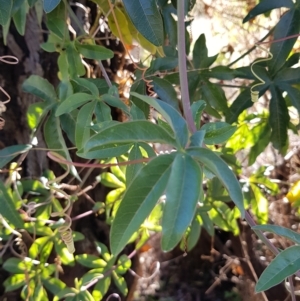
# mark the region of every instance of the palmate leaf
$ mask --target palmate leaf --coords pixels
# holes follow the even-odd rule
[[[132,235],[138,230],[140,226],[149,215],[155,206],[159,198],[163,193],[167,185],[167,184],[171,170],[171,165],[174,159],[174,154],[169,155],[161,155],[151,160],[148,164],[141,168],[134,178],[126,191],[111,228],[110,237],[110,245],[112,254],[116,255],[120,253],[127,243]]]
[[[244,217],[245,207],[244,209],[243,195],[238,181],[236,177],[232,171],[224,161],[211,150],[198,147],[190,147],[187,151],[188,154],[194,157],[199,161],[204,164],[204,166],[208,169],[220,179],[224,186],[227,190],[232,200],[237,206],[241,213],[242,217]]]
[[[257,292],[261,292],[267,290],[272,287],[282,282],[288,277],[296,272],[300,269],[300,246],[296,245],[288,248],[278,254],[275,258],[267,267],[261,275],[256,285],[255,290]]]
[[[166,191],[166,202],[163,215],[162,224],[162,249],[167,252],[173,249],[177,245],[184,234],[187,228],[190,224],[194,216],[202,185],[202,172],[198,163],[189,155],[178,153],[172,165],[171,172]]]

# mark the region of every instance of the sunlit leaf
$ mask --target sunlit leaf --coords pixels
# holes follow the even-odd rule
[[[0,210],[0,215],[1,215],[11,223],[14,227],[23,229],[24,225],[23,220],[22,220],[20,215],[15,206],[14,201],[11,196],[8,192],[8,186],[7,188],[1,180],[0,182],[0,205],[1,203]]]

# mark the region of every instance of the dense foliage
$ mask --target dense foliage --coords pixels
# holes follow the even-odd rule
[[[245,17],[243,22],[248,22],[259,15],[283,7],[287,9],[276,25],[257,45],[272,37],[269,50],[264,49],[268,58],[245,67],[237,67],[239,60],[228,66],[218,64],[218,55],[209,57],[204,34],[191,46],[188,29],[191,21],[185,21],[196,1],[171,1],[165,0],[131,1],[92,0],[92,8],[98,13],[90,30],[86,29],[66,0],[24,0],[16,1],[0,0],[0,23],[5,43],[11,22],[21,36],[25,34],[27,12],[34,9],[41,26],[46,29],[46,39],[40,46],[43,51],[56,55],[59,84],[54,87],[48,80],[34,74],[23,82],[23,90],[38,97],[39,101],[29,106],[27,118],[32,135],[28,144],[8,146],[0,151],[0,167],[6,176],[0,184],[0,235],[2,242],[1,257],[12,247],[14,255],[2,262],[4,269],[10,273],[4,284],[7,292],[22,288],[21,296],[25,300],[59,300],[101,300],[108,290],[112,280],[123,296],[129,292],[123,275],[130,269],[133,253],[119,256],[127,245],[134,242],[137,250],[145,244],[152,233],[161,231],[161,249],[168,252],[178,245],[187,252],[195,246],[203,228],[213,237],[215,227],[238,234],[237,219],[245,217],[250,226],[254,226],[248,208],[261,224],[268,223],[268,209],[267,196],[278,193],[278,187],[265,174],[266,167],[260,167],[248,178],[241,177],[242,167],[235,154],[245,149],[250,167],[269,144],[284,154],[289,147],[288,129],[297,133],[299,121],[291,120],[289,110],[300,112],[299,67],[299,53],[293,50],[300,28],[300,1],[262,0]],[[100,214],[110,226],[110,246],[94,241],[99,256],[86,253],[78,254],[73,244],[84,238],[83,234],[72,230],[72,207],[93,188],[84,184],[94,168],[103,169],[94,180],[98,184],[111,188],[104,201],[91,200],[94,209],[81,215]],[[300,268],[299,235],[291,230],[272,225],[262,225],[253,227],[258,236],[272,248],[262,231],[274,232],[292,240],[296,244],[280,253],[275,247],[271,250],[278,255],[265,271],[257,283],[256,292],[264,291],[297,272]],[[110,79],[103,65],[117,55],[96,36],[102,31],[109,35],[108,39],[118,39],[126,49],[134,70],[130,76],[130,95],[126,97],[119,92],[125,87],[124,82]],[[39,147],[36,134],[42,127],[49,160],[59,163],[62,171],[57,175],[51,170],[45,170],[42,177],[35,179],[23,178],[19,169],[27,153]],[[89,269],[82,278],[76,279],[74,288],[67,286],[59,277],[61,266],[73,266],[76,262]],[[239,89],[238,97],[229,102],[221,84],[238,78],[252,84]],[[266,109],[250,114],[247,109],[253,107],[253,94],[256,91],[267,99]],[[101,69],[102,78],[95,77],[95,68]],[[141,51],[139,59],[132,56],[139,47]],[[89,171],[85,175],[78,170],[82,167]],[[30,237],[30,243],[24,242],[25,235]],[[71,191],[69,183],[76,187]],[[167,151],[161,152],[163,145]]]

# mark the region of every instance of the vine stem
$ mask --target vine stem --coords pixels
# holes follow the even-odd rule
[[[177,11],[178,23],[177,21],[178,43],[177,47],[178,53],[178,61],[179,73],[181,92],[181,96],[184,114],[186,120],[189,128],[192,133],[196,132],[196,127],[193,118],[190,104],[190,100],[188,87],[187,72],[186,59],[185,28],[185,21],[184,23],[185,15],[185,11],[184,6],[185,0],[177,0]]]

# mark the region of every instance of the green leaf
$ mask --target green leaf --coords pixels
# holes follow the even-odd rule
[[[177,96],[177,93],[174,88],[172,84],[166,80],[162,78],[156,77],[154,77],[150,79],[152,79],[153,89],[160,99],[171,106],[176,110],[180,112],[179,103]]]
[[[88,290],[82,290],[78,295],[77,300],[90,301],[95,301],[95,300],[91,294]]]
[[[3,284],[5,287],[5,292],[8,292],[16,290],[21,287],[25,285],[26,284],[25,273],[23,274],[16,274],[11,276],[4,281]]]
[[[251,209],[254,214],[257,218],[258,219],[258,223],[262,224],[266,224],[268,221],[268,210],[269,206],[268,201],[263,194],[258,186],[250,182],[250,186],[254,196],[254,198],[251,203],[252,206]]]
[[[29,254],[30,258],[31,258],[35,259],[42,251],[51,238],[52,237],[46,236],[44,236],[36,239],[31,246],[29,250]],[[50,253],[52,249],[51,247],[50,251]],[[49,245],[48,246],[49,248]]]
[[[58,256],[60,256],[60,257],[62,264],[67,265],[74,266],[75,262],[74,261],[74,255],[69,252],[68,251],[63,241],[62,243],[60,236],[58,239],[58,234],[55,243],[55,250]]]
[[[123,277],[119,275],[114,271],[112,273],[112,277],[115,284],[120,291],[123,296],[127,296],[128,292],[128,290],[126,282],[124,278],[125,277]]]
[[[179,153],[176,156],[172,165],[171,172],[166,190],[166,202],[165,204],[162,222],[162,249],[167,252],[173,249],[179,242],[193,218],[196,210],[197,203],[199,199],[202,185],[202,172],[198,163],[191,156]]]
[[[119,108],[120,109],[128,115],[130,115],[129,108],[120,98],[113,95],[105,94],[101,96],[101,100],[102,99],[109,105],[113,107]]]
[[[300,245],[295,245],[297,246],[292,246],[279,253],[271,262],[266,268],[260,277],[256,285],[255,289],[256,293],[264,291],[282,282],[286,278],[295,273],[300,269]]]
[[[203,93],[203,97],[204,99],[210,106],[219,111],[221,111],[226,114],[228,110],[227,101],[224,91],[221,87],[217,85],[207,81],[201,87]]]
[[[114,54],[112,50],[109,49],[102,46],[96,45],[92,45],[76,44],[76,47],[78,50],[85,58],[99,60],[105,60],[113,58]]]
[[[271,133],[271,129],[269,123],[266,122],[266,123],[261,122],[259,126],[259,131],[256,136],[257,138],[256,142],[252,148],[250,150],[248,161],[249,166],[253,164],[255,161],[258,155],[262,153],[269,143],[270,141]]]
[[[141,163],[137,164],[131,164],[127,166],[126,171],[126,186],[128,186],[130,184],[137,173],[142,167],[144,165]],[[140,149],[139,144],[134,144],[131,150],[130,151],[128,158],[128,161],[136,160],[138,159],[142,159],[143,157]]]
[[[200,212],[200,215],[203,222],[203,226],[209,235],[213,237],[214,235],[214,226],[213,222],[209,217],[207,213],[208,212]]]
[[[174,139],[161,127],[148,121],[130,121],[132,122],[119,123],[111,126],[100,131],[95,135],[90,138],[87,142],[84,148],[85,152],[101,147],[108,144],[119,144],[139,142],[159,142],[174,145],[175,143]]]
[[[175,134],[177,142],[179,143],[181,147],[185,147],[187,143],[189,134],[187,124],[185,120],[178,111],[177,111],[172,107],[166,103],[157,99],[148,96],[140,95],[134,92],[130,93],[134,96],[139,98],[153,107],[162,115],[172,128]]]
[[[62,156],[68,161],[72,162],[69,152],[64,139],[59,118],[55,116],[55,110],[53,110],[48,117],[48,118],[44,125],[44,135],[46,144],[49,149],[53,149],[56,152]],[[70,168],[71,174],[77,178],[80,182],[80,178],[76,169],[72,164],[69,168]],[[66,168],[66,165],[62,164],[63,168],[67,169]]]
[[[55,115],[56,117],[66,113],[68,113],[81,106],[87,102],[95,99],[95,96],[85,93],[77,93],[69,96],[69,97],[59,104],[59,106],[57,107]]]
[[[52,33],[65,42],[65,40],[69,40],[68,35],[68,31],[67,24],[65,20],[66,19],[61,19],[55,16],[48,16],[47,23],[47,27]]]
[[[226,122],[231,123],[236,122],[238,118],[239,115],[246,109],[254,105],[251,99],[251,94],[249,89],[246,89],[239,94],[239,95],[234,101],[230,107],[230,108],[226,114]],[[265,91],[264,89],[263,94]]]
[[[170,57],[163,57],[161,58],[159,57],[154,60],[152,60],[148,73],[150,71],[152,71],[152,74],[156,72],[157,71],[165,71],[173,69],[177,67],[178,65],[178,58]],[[179,79],[179,75],[180,74],[176,73],[176,79],[178,76],[178,81]],[[169,80],[167,81],[169,81],[174,84],[175,84],[173,81]]]
[[[25,34],[26,16],[28,12],[29,8],[29,7],[26,1],[25,0],[19,9],[18,9],[16,13],[14,13],[13,18],[14,23],[19,34],[23,36]]]
[[[2,267],[3,267],[3,269],[13,274],[25,274],[25,271],[27,271],[31,269],[33,264],[32,263],[31,261],[28,262],[22,259],[18,258],[10,258],[6,260]]]
[[[239,234],[239,228],[237,222],[237,217],[234,209],[238,210],[236,208],[232,209],[230,209],[228,205],[226,203],[219,201],[214,201],[213,203],[213,207],[209,212],[209,216],[213,223],[223,230],[232,232],[235,236]]]
[[[82,265],[89,268],[105,268],[107,264],[104,260],[96,256],[87,254],[81,254],[75,256],[76,261],[80,263]]]
[[[43,3],[44,1],[43,8],[44,6],[44,11],[47,13],[49,13],[56,8],[61,1],[62,0],[44,0]]]
[[[8,192],[7,189],[2,181],[0,181],[0,205],[1,203],[0,210],[0,214],[11,223],[14,227],[19,228],[24,228],[24,223],[15,207],[14,201],[11,196]]]
[[[117,264],[117,268],[115,270],[116,273],[122,275],[126,273],[131,266],[131,261],[128,257],[127,255],[123,254],[123,256],[122,254],[118,260]]]
[[[0,0],[0,5],[1,9],[0,10],[0,25],[4,26],[4,25],[8,23],[11,17],[12,8],[13,4],[13,1],[9,0]]]
[[[55,103],[57,99],[57,96],[54,88],[49,82],[49,81],[37,75],[32,75],[27,79],[25,80],[22,86],[22,87],[24,91],[35,95],[45,101],[49,103]]]
[[[200,129],[206,131],[204,141],[205,144],[220,144],[225,142],[233,135],[236,130],[236,126],[232,126],[224,122],[210,122],[212,123],[207,123],[202,126]]]
[[[60,116],[59,117],[60,122],[62,130],[63,130],[72,144],[76,145],[75,138],[75,133],[74,129],[76,129],[77,122],[78,110],[77,111],[76,109],[71,112],[67,114],[64,114]]]
[[[141,0],[137,1],[127,0],[123,0],[124,7],[128,14],[132,22],[139,32],[149,41],[156,46],[163,46],[164,41],[163,28],[163,22],[155,0]]]
[[[99,101],[101,102],[97,102],[95,110],[95,114],[97,121],[101,123],[107,121],[111,121],[112,119],[111,115],[111,111],[110,107],[103,102]]]
[[[261,14],[267,13],[268,12],[273,9],[283,7],[292,8],[294,5],[293,1],[289,0],[275,0],[273,1],[263,0],[251,10],[243,20],[243,24],[244,23]]]
[[[205,69],[201,71],[201,75],[204,75],[210,78],[214,78],[222,80],[232,80],[235,78],[234,73],[235,69],[230,69],[229,67],[225,66],[216,66],[216,67],[209,69]]]
[[[291,104],[297,109],[299,115],[300,113],[300,91],[299,89],[292,86],[293,85],[283,83],[279,83],[278,86],[280,90],[285,91],[287,92],[290,100],[291,100]]]
[[[133,143],[128,143],[126,144],[109,144],[102,146],[96,148],[96,150],[88,151],[85,152],[81,150],[77,153],[78,156],[83,158],[90,159],[101,159],[106,158],[117,157],[127,152],[131,148],[132,144]]]
[[[275,225],[258,225],[251,228],[254,230],[260,230],[266,232],[270,232],[286,238],[289,239],[297,244],[300,244],[300,234],[287,228],[281,226]]]
[[[38,282],[32,290],[33,292],[32,299],[36,301],[41,301],[48,300],[47,292],[45,290],[40,282]]]
[[[30,105],[29,106],[27,110],[27,121],[28,125],[31,130],[35,130],[39,124],[43,116],[45,116],[48,112],[49,107],[48,107],[46,103],[42,102],[37,102]]]
[[[100,174],[101,182],[104,186],[112,188],[125,188],[125,184],[121,181],[113,174],[109,172],[104,172]]]
[[[99,96],[99,92],[98,88],[95,83],[92,83],[94,82],[90,80],[92,79],[84,78],[74,78],[73,77],[72,82],[74,82],[82,88],[85,90],[79,92],[90,92],[93,96],[97,97]]]
[[[218,54],[214,56],[210,57],[208,57],[208,50],[206,44],[206,39],[204,34],[201,34],[195,43],[193,51],[193,60],[194,68],[198,69],[201,68],[207,68],[212,65],[217,58],[218,56]]]
[[[144,114],[144,118],[148,119],[150,111],[150,108],[148,104],[142,101],[141,100],[141,99],[136,97],[132,95],[129,96],[131,96],[130,99],[134,105],[141,110]],[[139,80],[134,82],[132,86],[131,87],[131,93],[134,92],[138,93],[142,95],[146,94],[146,87],[145,82],[141,79]]]
[[[232,171],[224,161],[212,151],[208,149],[192,147],[186,151],[192,156],[193,156],[220,179],[224,186],[227,190],[232,200],[236,205],[240,211],[243,218],[245,209],[244,208],[243,195],[238,181],[236,177]]]
[[[283,38],[299,34],[300,24],[300,13],[299,9],[293,8],[282,16],[280,20],[277,24],[274,31],[273,38],[275,40],[282,40],[271,44],[270,50],[273,55],[273,59],[268,62],[269,69],[271,74],[274,74],[285,64],[286,60],[290,53],[298,37],[287,39]]]
[[[77,51],[74,45],[74,43],[69,43],[66,48],[66,52],[69,66],[69,70],[70,76],[75,78],[78,76],[83,76],[85,73],[86,72],[82,62],[81,59],[80,53]]]
[[[190,146],[197,146],[201,147],[203,145],[205,134],[206,132],[204,130],[201,130],[194,132],[191,137],[190,140],[191,141]]]
[[[200,237],[201,232],[202,228],[202,221],[200,216],[198,215],[196,215],[193,220],[190,227],[190,232],[189,230],[186,243],[187,251],[188,251],[192,250],[196,245]]]
[[[287,132],[289,120],[290,119],[287,107],[281,93],[276,86],[272,85],[271,84],[270,88],[272,96],[270,102],[269,107],[270,113],[269,122],[272,130],[271,139],[274,147],[280,151],[284,148],[287,142]]]
[[[280,87],[281,84],[286,84],[289,86],[291,86],[293,84],[298,84],[300,80],[300,68],[286,68],[282,70],[277,74],[276,75],[274,79],[274,83]]]
[[[161,9],[163,17],[164,26],[165,34],[167,35],[170,46],[176,47],[177,45],[177,26],[176,22],[173,17],[172,14],[176,13],[176,11],[172,5],[173,4],[166,4],[168,5],[164,5],[162,9]]]
[[[205,108],[206,104],[204,100],[200,100],[192,103],[191,108],[194,122],[195,122],[197,129],[200,128],[201,119],[202,113]]]
[[[103,272],[105,272],[105,269],[103,268],[97,268],[95,269],[89,270],[80,280],[80,282],[82,286],[86,286],[89,283],[94,280],[99,279],[99,280],[104,278]]]
[[[96,104],[96,102],[91,102],[89,103],[84,105],[79,111],[76,123],[75,133],[75,137],[76,145],[77,149],[81,149],[84,145],[86,141],[90,138],[91,134],[91,130],[90,127],[92,120]]]
[[[112,224],[110,235],[111,252],[115,255],[119,254],[125,246],[133,234],[138,230],[140,226],[151,212],[155,206],[159,198],[163,193],[167,184],[170,172],[170,167],[173,161],[174,155],[162,155],[153,159],[146,165],[142,168],[139,171],[128,187]]]
[[[24,145],[19,144],[21,145],[15,145],[4,148],[0,150],[0,168],[2,168],[20,154],[27,152],[32,148],[32,145],[28,144]]]
[[[61,102],[68,98],[70,96],[75,93],[72,85],[70,81],[69,80],[65,81],[63,80],[59,83],[58,88],[58,97]],[[67,76],[69,79],[69,74]],[[68,69],[67,72],[65,73],[68,73]]]
[[[42,282],[43,284],[46,288],[48,290],[54,295],[56,295],[66,287],[66,284],[59,279],[54,277],[52,278],[46,278],[42,277]]]
[[[93,290],[92,295],[93,296],[95,300],[103,300],[103,299],[109,288],[111,283],[111,276],[110,278],[109,276],[99,280],[95,286]]]

